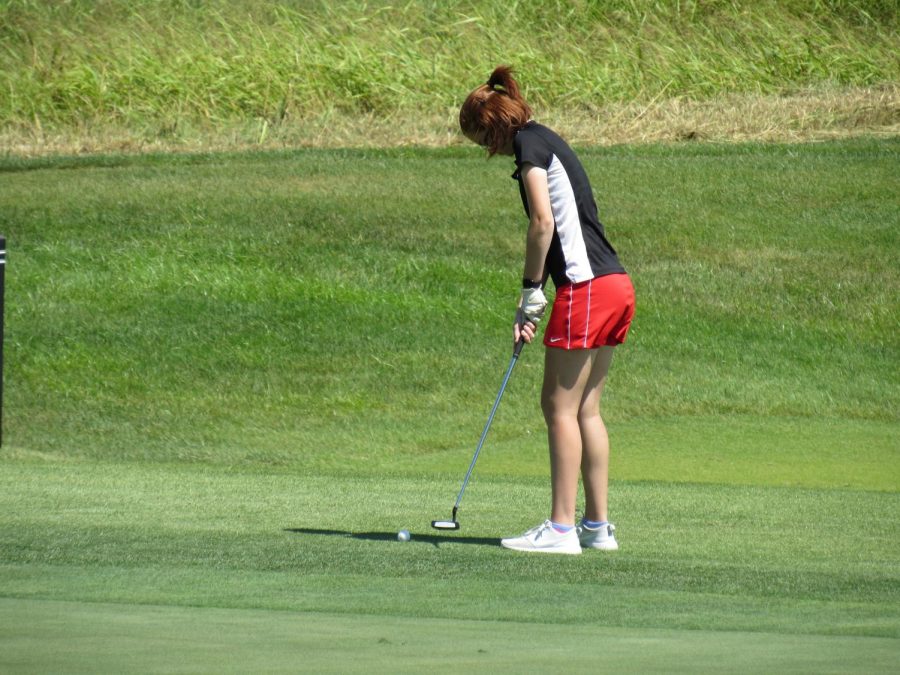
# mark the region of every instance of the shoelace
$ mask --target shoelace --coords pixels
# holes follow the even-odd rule
[[[534,539],[536,540],[540,539],[543,534],[550,526],[546,522],[542,524],[534,527],[529,530],[525,533],[525,536],[529,536],[534,535]]]
[[[539,540],[543,535],[546,531],[552,527],[548,521],[532,528],[525,532],[523,536],[524,538],[533,537],[535,542]]]

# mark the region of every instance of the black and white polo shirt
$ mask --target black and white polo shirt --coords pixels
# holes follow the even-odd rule
[[[521,198],[527,215],[529,210],[524,184],[521,174],[523,167],[529,164],[546,171],[555,230],[547,258],[546,267],[556,287],[589,280],[596,277],[625,272],[618,259],[614,249],[606,238],[604,228],[599,219],[589,180],[578,158],[565,141],[549,128],[531,121],[518,132],[514,140],[515,161],[517,169],[513,176],[519,183]]]

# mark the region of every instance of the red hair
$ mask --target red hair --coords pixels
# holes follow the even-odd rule
[[[481,144],[488,148],[489,155],[494,155],[509,142],[510,138],[529,121],[533,112],[521,95],[517,84],[512,75],[512,67],[502,65],[495,68],[486,84],[479,86],[470,93],[461,107],[459,115],[460,128],[467,137],[472,138],[483,135]]]

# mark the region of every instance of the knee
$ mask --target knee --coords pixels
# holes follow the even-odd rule
[[[552,400],[545,396],[543,396],[541,400],[541,408],[546,424],[550,426],[556,414],[556,408]]]
[[[580,424],[593,422],[601,418],[600,411],[598,406],[590,405],[592,406],[584,406],[578,410],[578,419]]]
[[[541,405],[542,412],[546,423],[549,428],[557,428],[569,424],[578,424],[579,416],[577,409],[561,406],[559,402],[550,397],[542,398]]]
[[[541,396],[541,408],[545,421],[549,427],[555,424],[558,419],[561,415],[560,407],[559,406],[552,396],[546,394],[546,393]]]

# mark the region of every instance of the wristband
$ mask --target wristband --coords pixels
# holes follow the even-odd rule
[[[522,289],[538,289],[542,288],[542,282],[534,280],[524,277],[522,281]]]

